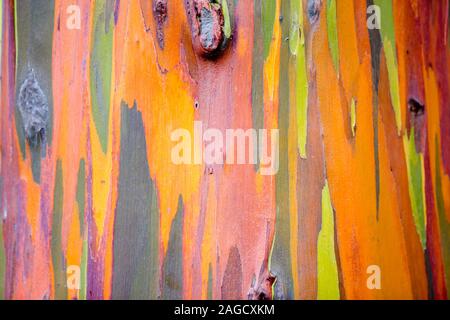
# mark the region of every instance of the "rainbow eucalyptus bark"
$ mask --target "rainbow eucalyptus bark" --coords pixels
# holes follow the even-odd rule
[[[450,32],[449,1],[407,0],[182,0],[119,0],[74,1],[70,0],[1,0],[0,227],[0,298],[20,299],[447,299],[450,282]],[[177,132],[189,139],[186,148],[177,148]],[[264,155],[270,156],[276,170],[267,175]],[[226,132],[239,132],[231,145],[225,140]],[[198,122],[208,135],[195,135]],[[173,161],[174,149],[179,157],[193,161]],[[263,132],[277,132],[274,136],[263,136]]]

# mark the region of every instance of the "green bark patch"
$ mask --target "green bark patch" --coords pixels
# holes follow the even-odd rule
[[[145,132],[142,117],[135,104],[131,110],[126,104],[122,103],[121,112],[121,132],[120,159],[118,189],[118,197],[115,215],[113,251],[114,256],[112,288],[112,299],[157,299],[158,285],[159,274],[158,270],[159,260],[158,256],[159,220],[156,186],[151,178],[147,158]]]
[[[93,117],[103,152],[106,153],[108,141],[109,119],[110,110],[112,65],[113,28],[114,26],[113,15],[109,13],[110,3],[113,0],[97,0],[95,3],[93,23],[94,27],[92,39],[92,47],[90,67],[90,86],[92,101],[92,109]]]
[[[181,300],[183,297],[183,239],[182,235],[183,229],[183,224],[184,206],[182,197],[180,194],[178,202],[178,206],[176,216],[172,222],[167,251],[163,265],[163,279],[162,298],[168,300]]]
[[[338,38],[337,19],[336,4],[336,0],[327,0],[327,8],[326,12],[327,18],[327,24],[328,42],[334,66],[337,73],[339,76],[339,51]]]
[[[56,173],[54,191],[54,202],[51,235],[51,247],[53,266],[54,279],[55,295],[55,299],[60,300],[68,299],[67,298],[66,261],[62,243],[62,229],[63,207],[63,198],[64,190],[62,164],[61,160],[57,160]]]
[[[263,0],[261,6],[262,21],[263,37],[264,59],[267,59],[272,41],[275,20],[276,4],[276,0]]]
[[[41,158],[45,156],[46,144],[52,144],[53,118],[52,67],[53,32],[54,28],[54,1],[19,0],[15,2],[16,66],[16,102],[18,102],[22,85],[32,71],[41,91],[42,98],[45,98],[48,108],[48,118],[46,122],[45,135],[45,139],[36,145],[30,144],[31,167],[34,181],[40,184],[41,162]],[[23,159],[26,159],[26,140],[25,129],[26,121],[24,121],[16,103],[15,116],[16,130]]]

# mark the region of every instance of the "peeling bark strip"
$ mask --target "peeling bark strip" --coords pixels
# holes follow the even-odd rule
[[[224,29],[225,21],[221,4],[214,0],[185,0],[186,8],[188,17],[191,27],[193,45],[198,54],[205,56],[215,56],[221,48],[225,38]]]
[[[249,292],[248,297],[249,300],[272,300],[273,296],[273,286],[276,280],[276,276],[275,276],[269,272],[266,271],[263,275],[261,282],[256,286],[252,287]]]
[[[373,144],[375,152],[374,151],[375,171],[375,177],[374,177],[376,185],[377,209],[377,216],[378,218],[379,195],[379,185],[380,181],[379,168],[378,135],[379,127],[378,121],[379,113],[379,101],[378,103],[380,72],[380,60],[381,52],[383,45],[380,30],[376,29],[368,29],[370,45],[371,53],[372,80],[373,96],[372,102],[373,118]],[[367,7],[373,5],[373,0],[367,0]]]

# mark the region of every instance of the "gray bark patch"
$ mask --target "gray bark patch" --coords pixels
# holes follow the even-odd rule
[[[319,18],[320,12],[321,0],[308,0],[308,6],[307,8],[310,24],[314,24]]]
[[[200,30],[202,42],[203,47],[208,50],[214,49],[214,21],[213,16],[211,12],[205,8],[202,8],[201,13],[201,25],[200,23],[201,30]]]
[[[31,146],[35,146],[41,142],[45,142],[46,136],[45,138],[49,115],[49,108],[47,99],[37,80],[32,68],[28,73],[20,88],[17,104],[22,118],[25,134],[25,135]]]

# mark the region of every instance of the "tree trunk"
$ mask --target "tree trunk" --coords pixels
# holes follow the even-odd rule
[[[0,149],[0,299],[346,299],[446,299],[450,283],[450,9],[449,0],[144,0],[134,1],[104,0],[2,0]],[[224,134],[230,128],[259,133],[278,132],[278,153],[274,174],[264,174],[266,163],[258,152],[257,162],[202,161],[198,154],[207,152],[209,140],[197,135],[198,126]],[[192,137],[192,156],[201,162],[178,164],[173,162],[174,130],[183,129]],[[221,148],[224,159],[232,150]]]

